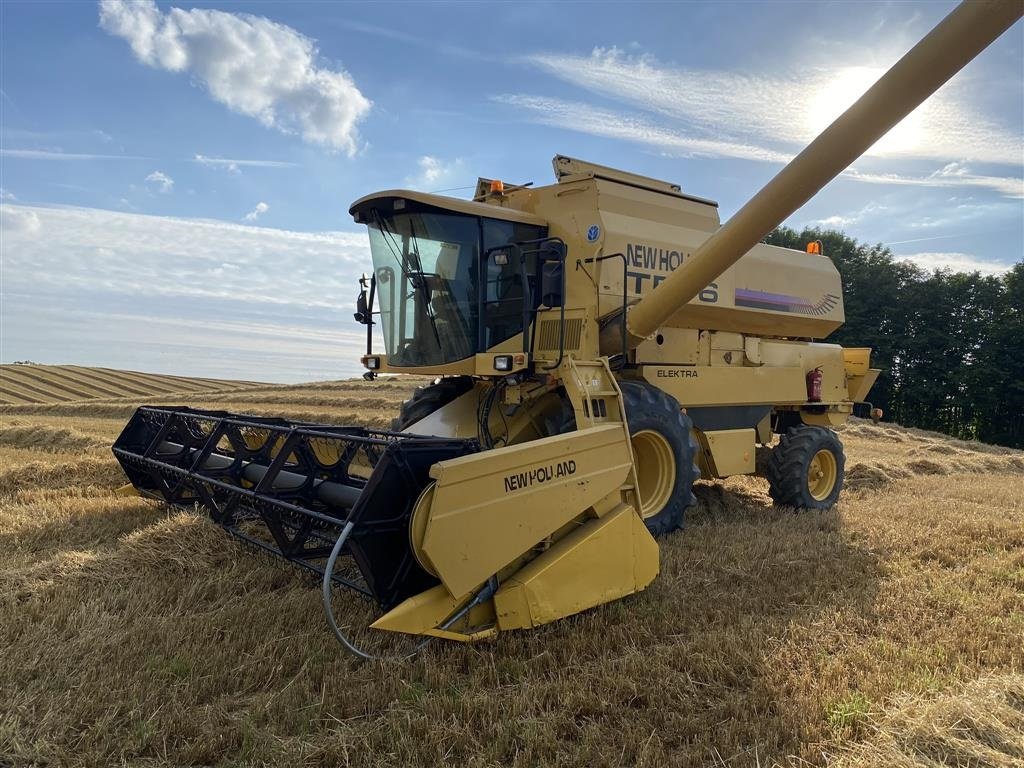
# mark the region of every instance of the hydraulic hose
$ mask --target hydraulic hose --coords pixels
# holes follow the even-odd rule
[[[346,523],[332,549],[325,567],[322,585],[322,599],[325,615],[329,626],[342,646],[353,655],[364,660],[385,660],[385,657],[378,657],[359,648],[341,631],[333,615],[332,600],[332,580],[334,567],[344,545],[354,527],[354,523],[350,521]],[[491,577],[469,602],[442,623],[439,628],[445,630],[469,613],[473,608],[491,598],[498,589],[497,577]],[[395,660],[407,659],[415,655],[431,640],[427,637],[413,648],[411,652]]]
[[[332,581],[333,571],[338,557],[347,539],[354,527],[354,523],[349,520],[345,525],[330,554],[325,568],[322,586],[322,598],[325,614],[328,624],[338,640],[347,651],[364,660],[373,660],[375,657],[359,648],[344,635],[335,620],[332,607]]]

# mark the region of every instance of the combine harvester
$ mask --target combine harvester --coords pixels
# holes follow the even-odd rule
[[[659,573],[657,536],[681,527],[695,479],[755,473],[757,451],[770,452],[763,470],[777,504],[822,510],[834,505],[843,483],[844,451],[833,430],[868,393],[879,371],[869,368],[869,350],[819,343],[845,321],[840,276],[814,243],[806,253],[760,244],[761,240],[1014,23],[1024,8],[1020,0],[976,0],[961,4],[722,227],[715,203],[682,192],[679,186],[563,157],[555,157],[556,184],[535,188],[481,179],[472,202],[410,191],[386,191],[358,199],[349,212],[369,229],[374,276],[363,279],[356,318],[367,326],[366,376],[387,372],[441,377],[404,404],[391,432],[170,407],[141,407],[112,449],[139,494],[190,509],[200,504],[224,530],[322,576],[327,619],[346,648],[365,657],[337,628],[331,607],[332,586],[344,586],[376,602],[381,610],[375,629],[465,641],[544,624],[644,589]],[[344,578],[335,572],[338,557],[350,558],[362,578]],[[372,351],[374,324],[382,330],[387,355]]]

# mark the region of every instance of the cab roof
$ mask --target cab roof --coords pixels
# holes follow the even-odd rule
[[[349,207],[349,214],[355,216],[378,207],[387,212],[393,211],[393,200],[400,199],[412,201],[434,208],[476,216],[544,227],[549,224],[546,220],[532,214],[498,205],[415,191],[398,189],[378,192],[360,198]]]

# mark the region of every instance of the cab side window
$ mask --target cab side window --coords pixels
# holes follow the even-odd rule
[[[482,292],[484,319],[484,349],[490,348],[522,331],[523,298],[525,289],[519,255],[514,249],[510,249],[503,265],[493,252],[486,257],[487,263],[482,266],[481,272],[484,277]],[[506,245],[537,239],[543,236],[543,231],[537,227],[490,219],[482,219],[484,252]],[[524,270],[528,280],[532,275],[535,259],[529,256]]]

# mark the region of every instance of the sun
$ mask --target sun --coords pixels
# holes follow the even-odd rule
[[[848,67],[823,78],[809,96],[805,117],[805,126],[809,139],[818,135],[862,95],[885,73],[884,69],[865,67]],[[922,146],[926,139],[925,121],[917,109],[886,134],[869,151],[873,154],[905,154]]]

